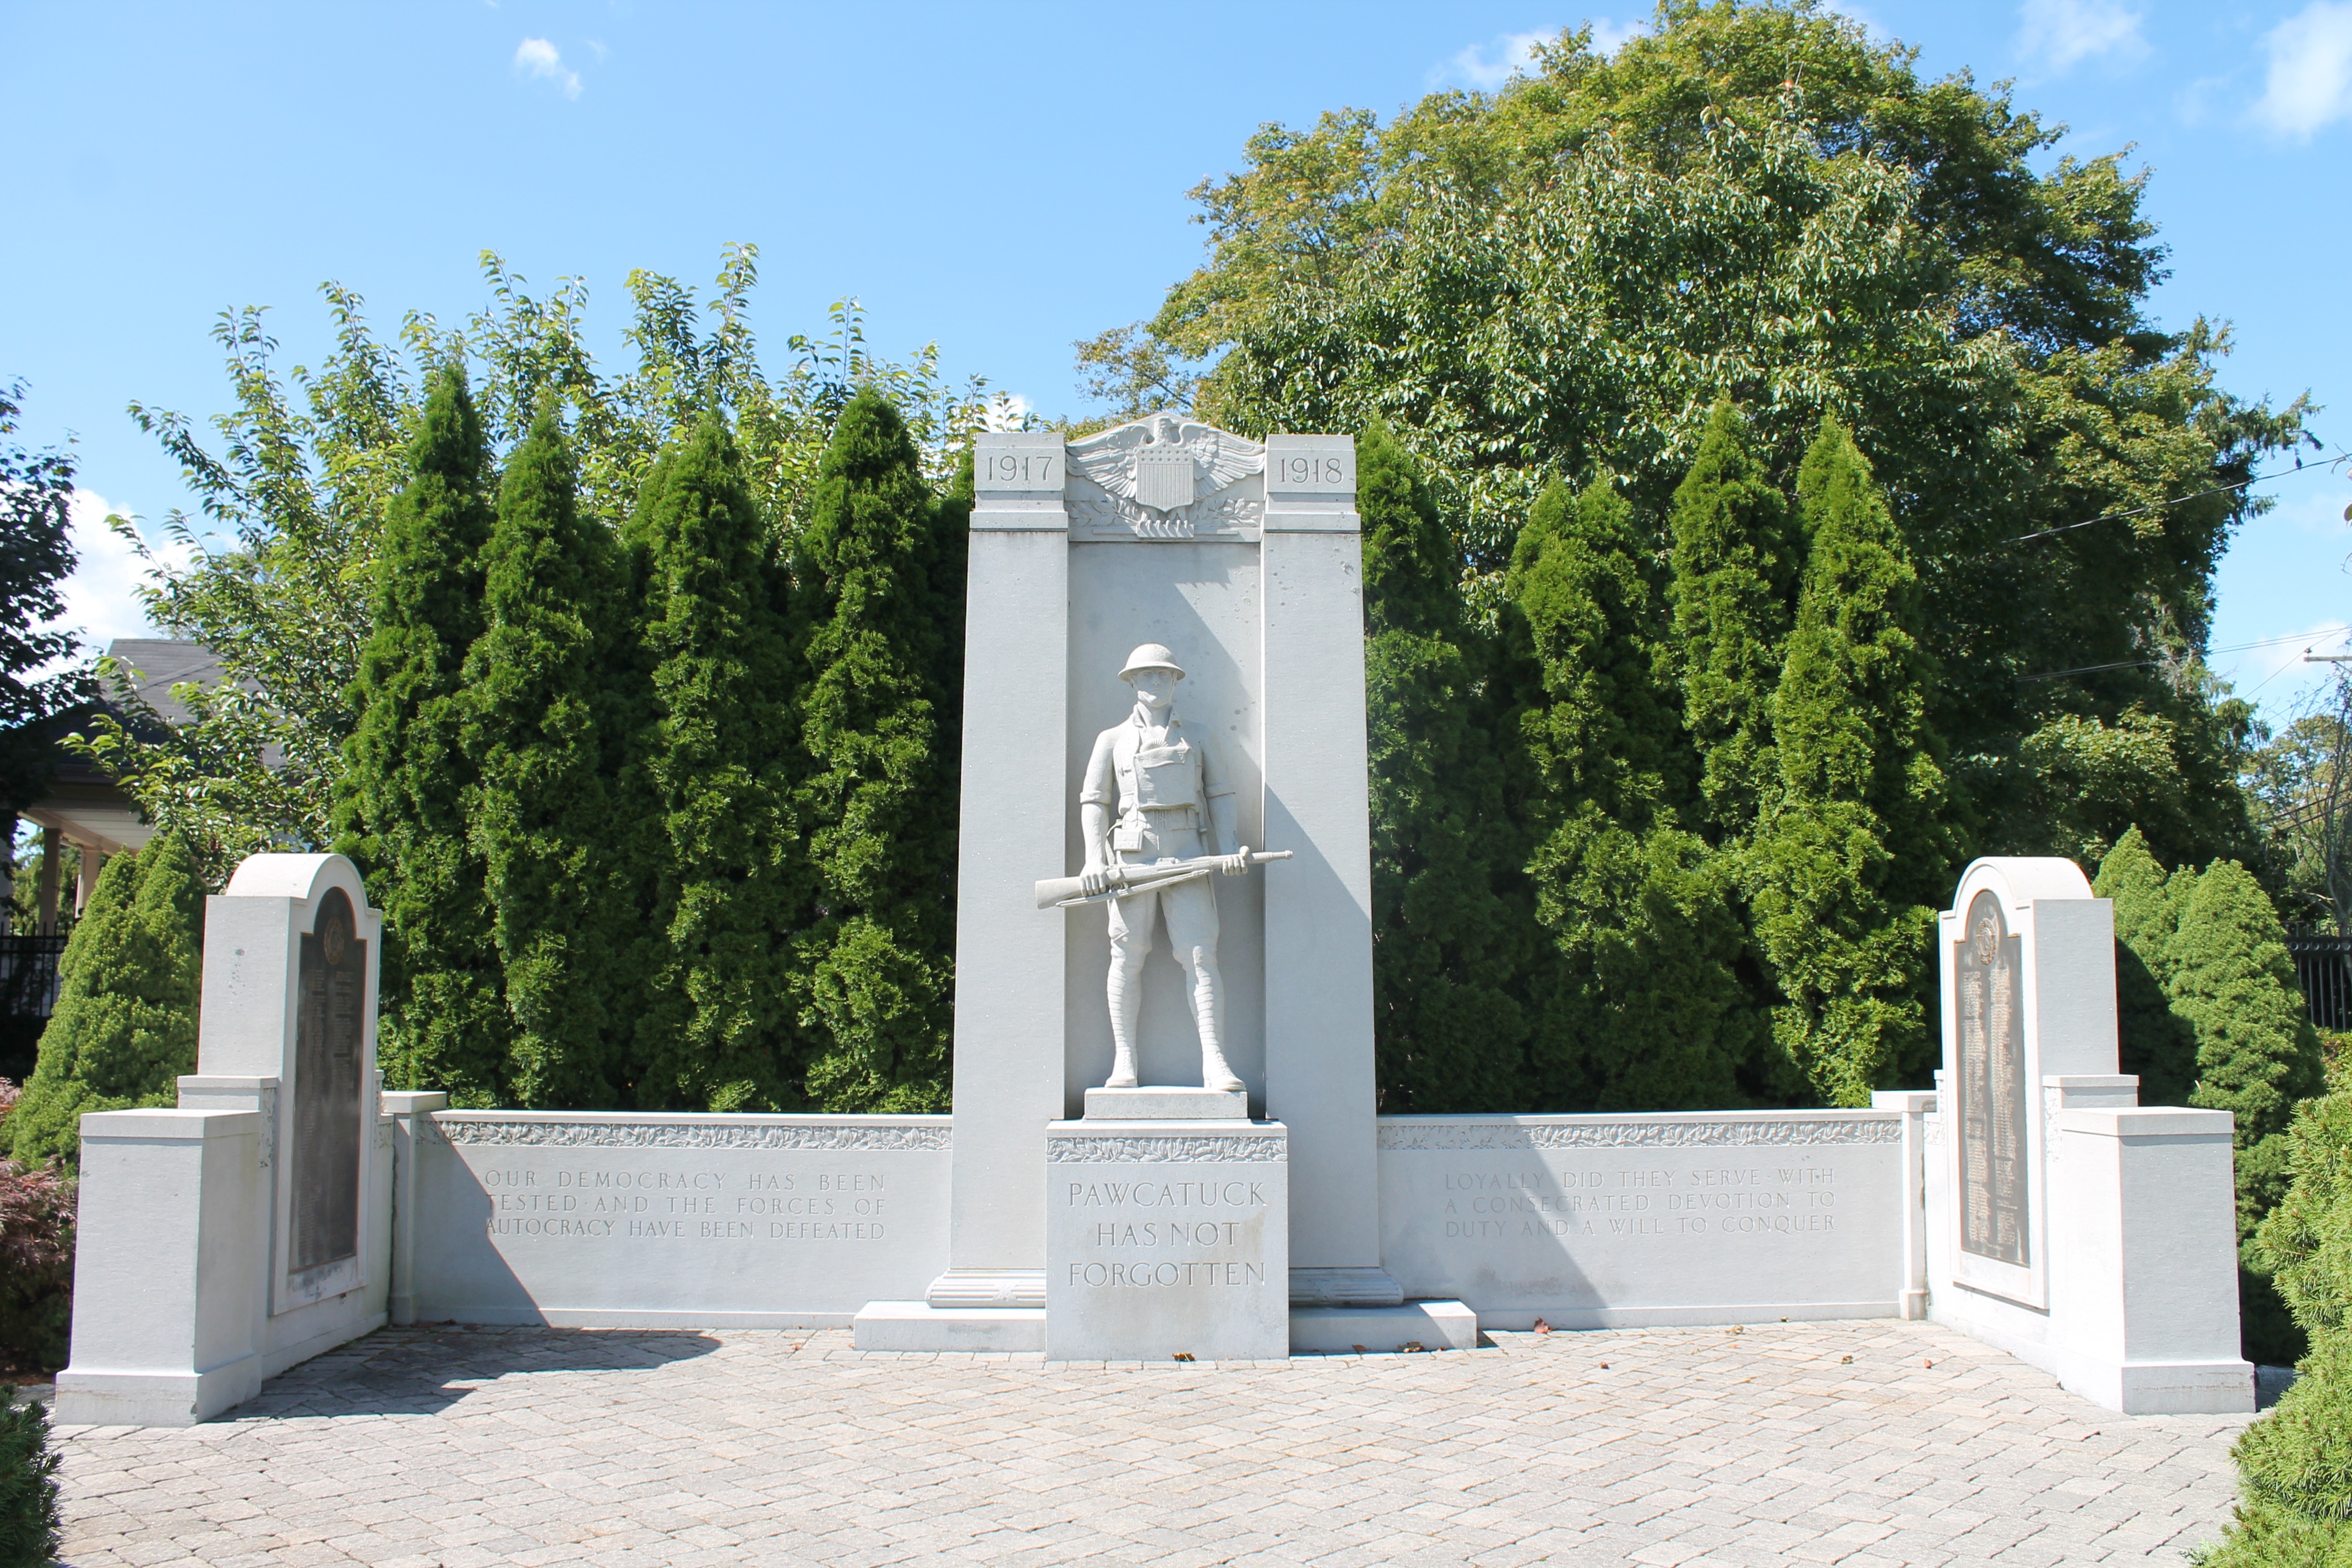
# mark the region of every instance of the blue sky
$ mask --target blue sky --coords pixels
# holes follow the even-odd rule
[[[154,520],[188,500],[174,468],[123,413],[131,399],[202,417],[226,402],[210,322],[224,307],[268,303],[289,363],[317,360],[328,332],[315,287],[330,278],[359,289],[385,331],[409,308],[456,321],[483,301],[475,257],[492,247],[539,286],[571,273],[590,282],[608,352],[618,353],[625,274],[635,266],[707,281],[729,240],[761,247],[758,325],[773,353],[844,294],[864,299],[876,347],[898,354],[936,339],[955,374],[977,373],[1048,413],[1077,409],[1071,341],[1145,315],[1201,256],[1185,190],[1234,166],[1252,130],[1350,104],[1389,112],[1435,87],[1497,85],[1528,41],[1589,15],[1549,3],[1112,5],[696,5],[462,0],[391,5],[0,4],[0,102],[8,105],[9,243],[0,247],[0,376],[28,383],[25,434],[37,443],[77,437],[90,519],[109,506]],[[2352,333],[2342,290],[2352,129],[2352,0],[2031,0],[2025,5],[1873,2],[1840,7],[1922,50],[1921,69],[2015,79],[2018,102],[2073,129],[2063,149],[2086,157],[2128,145],[2154,174],[2147,205],[2173,254],[2155,310],[2168,326],[2207,313],[2233,322],[2239,345],[2224,380],[2243,396],[2314,395],[2322,438],[2352,447]],[[2310,683],[2300,650],[2345,647],[2352,484],[2341,469],[2269,486],[2279,508],[2243,531],[2222,568],[2216,648],[2215,665],[2280,715]],[[91,525],[73,610],[100,638],[137,630],[131,562]],[[1592,19],[1603,38],[1620,37],[1644,14],[1622,1]]]

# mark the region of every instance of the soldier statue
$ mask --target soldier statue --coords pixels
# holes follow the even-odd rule
[[[1134,709],[1125,721],[1101,732],[1095,742],[1079,797],[1086,858],[1079,883],[1090,900],[1116,893],[1134,870],[1207,858],[1215,870],[1240,876],[1255,864],[1247,846],[1238,844],[1234,794],[1209,733],[1189,731],[1175,714],[1174,691],[1185,674],[1164,645],[1147,644],[1135,648],[1119,675],[1134,689]],[[1107,1089],[1138,1087],[1136,1045],[1143,972],[1158,919],[1164,914],[1173,954],[1184,973],[1202,1049],[1203,1087],[1231,1092],[1245,1087],[1227,1064],[1223,1047],[1223,983],[1217,958],[1219,922],[1214,889],[1205,876],[1193,875],[1113,897],[1108,916],[1111,954],[1107,987],[1116,1057]]]

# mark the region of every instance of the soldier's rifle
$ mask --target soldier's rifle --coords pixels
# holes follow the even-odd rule
[[[1069,908],[1150,891],[1218,872],[1231,857],[1209,856],[1150,866],[1108,867],[1109,884],[1103,892],[1088,895],[1084,889],[1084,877],[1055,878],[1036,881],[1034,888],[1038,909]],[[1292,851],[1244,851],[1241,852],[1250,867],[1292,858]]]

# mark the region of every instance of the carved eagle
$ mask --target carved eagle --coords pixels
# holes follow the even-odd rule
[[[1068,459],[1077,470],[1114,497],[1158,513],[1181,510],[1202,494],[1212,494],[1264,468],[1264,447],[1171,412],[1161,412],[1068,445]]]

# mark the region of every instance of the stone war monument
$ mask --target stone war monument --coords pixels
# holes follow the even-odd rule
[[[179,1107],[92,1113],[81,1119],[82,1181],[70,1363],[57,1378],[58,1419],[75,1424],[187,1425],[242,1402],[272,1374],[384,1322],[389,1274],[391,1150],[375,1054],[381,923],[350,860],[336,855],[260,855],[243,861],[224,892],[206,900],[198,1073],[179,1079]]]
[[[971,535],[952,1116],[453,1110],[438,1092],[380,1093],[374,1061],[379,921],[349,861],[321,854],[255,856],[207,906],[199,1072],[180,1080],[179,1108],[86,1115],[71,1362],[57,1384],[61,1421],[183,1426],[237,1405],[277,1372],[391,1321],[687,1330],[849,1328],[862,1351],[1029,1351],[1063,1362],[1267,1360],[1297,1352],[1469,1348],[1484,1329],[1594,1329],[1932,1317],[2045,1370],[2083,1397],[2123,1413],[2252,1411],[2252,1371],[2239,1356],[2230,1115],[2145,1106],[2118,1067],[2113,912],[2068,860],[1984,859],[1966,869],[1938,932],[1944,1056],[1936,1090],[1882,1091],[1865,1107],[1574,1114],[1376,1114],[1362,567],[1352,441],[1326,434],[1244,438],[1165,413],[1074,442],[1031,432],[981,437]]]
[[[1048,433],[981,437],[971,547],[963,819],[991,826],[961,840],[950,1262],[918,1301],[870,1303],[856,1320],[857,1343],[875,1349],[1044,1349],[1054,1357],[1282,1356],[1293,1346],[1292,1307],[1328,1313],[1340,1342],[1437,1337],[1381,1265],[1372,1051],[1370,870],[1360,531],[1350,437],[1276,435],[1263,445],[1168,412],[1071,443]]]
[[[1934,1097],[1880,1096],[1880,1100],[1932,1100],[1926,1179],[1931,1315],[2020,1356],[2098,1404],[2126,1413],[2252,1411],[2252,1366],[2240,1357],[2231,1113],[2211,1110],[2139,1106],[2137,1079],[2119,1075],[2113,904],[2095,896],[2080,868],[2063,858],[1987,858],[1969,866],[1939,924],[1944,1054]]]

